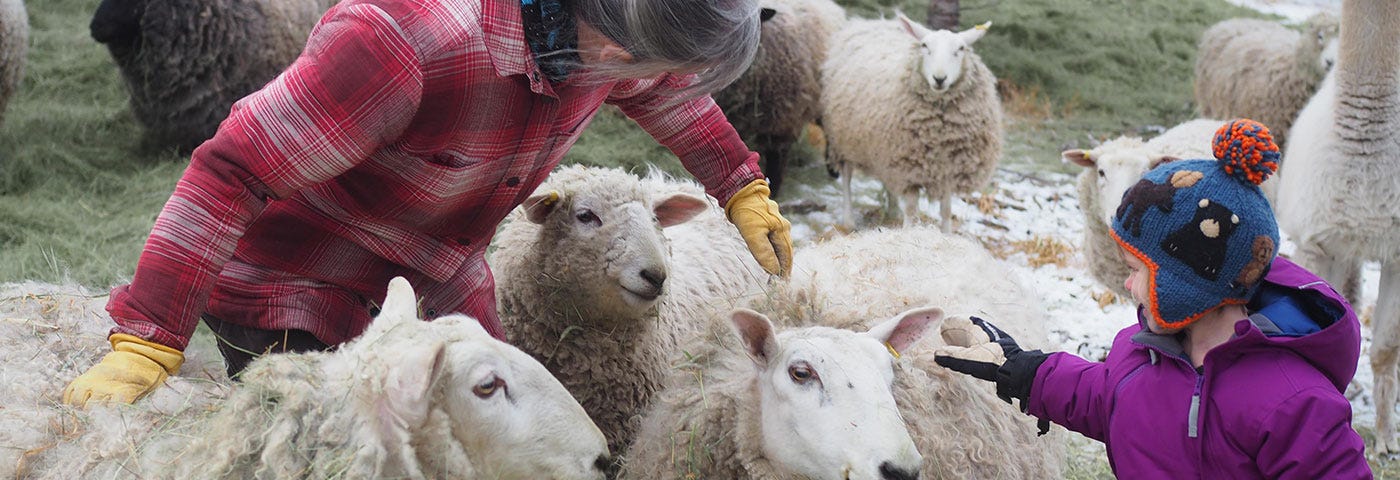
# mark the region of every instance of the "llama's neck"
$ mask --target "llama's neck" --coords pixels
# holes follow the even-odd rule
[[[1395,49],[1400,43],[1400,3],[1393,0],[1346,0],[1343,5],[1342,26],[1339,42],[1340,49],[1337,66],[1338,97],[1336,114],[1339,137],[1353,144],[1378,144],[1390,141],[1400,119],[1400,53]],[[1364,147],[1350,154],[1376,154],[1378,149]]]

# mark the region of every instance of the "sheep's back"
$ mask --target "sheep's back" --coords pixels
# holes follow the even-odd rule
[[[19,87],[25,71],[30,30],[26,10],[22,0],[0,0],[0,125],[3,125],[4,115],[9,99],[13,97]]]
[[[1215,118],[1249,118],[1259,121],[1277,132],[1275,136],[1281,143],[1297,113],[1306,103],[1320,80],[1312,75],[1305,76],[1297,63],[1297,53],[1301,40],[1299,33],[1275,22],[1253,19],[1232,19],[1217,24],[1202,34],[1195,69],[1195,99],[1203,116]]]

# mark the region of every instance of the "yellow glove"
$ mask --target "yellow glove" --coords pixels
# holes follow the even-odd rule
[[[169,375],[177,372],[184,359],[183,354],[175,349],[126,334],[114,334],[109,337],[113,351],[69,384],[63,394],[63,402],[84,408],[89,401],[115,401],[131,403],[157,388]]]
[[[786,277],[790,274],[792,266],[792,247],[790,235],[791,224],[779,212],[777,203],[769,198],[770,192],[767,181],[763,179],[756,179],[731,197],[726,206],[726,212],[730,221],[737,227],[754,257],[762,267],[770,273]]]

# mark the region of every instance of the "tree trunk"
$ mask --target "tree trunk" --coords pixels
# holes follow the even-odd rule
[[[926,24],[933,29],[944,29],[951,30],[957,27],[959,20],[959,0],[929,0]]]

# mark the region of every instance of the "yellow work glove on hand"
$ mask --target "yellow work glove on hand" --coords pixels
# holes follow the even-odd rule
[[[115,401],[131,403],[157,388],[168,376],[177,372],[184,359],[183,354],[175,349],[126,334],[114,334],[109,337],[113,351],[69,384],[63,394],[63,402],[84,408],[89,401]]]
[[[750,183],[730,198],[726,206],[726,212],[729,219],[738,229],[755,259],[769,273],[786,277],[790,274],[792,266],[792,247],[790,235],[791,223],[780,215],[777,203],[770,199],[770,190],[765,179],[757,179]]]

